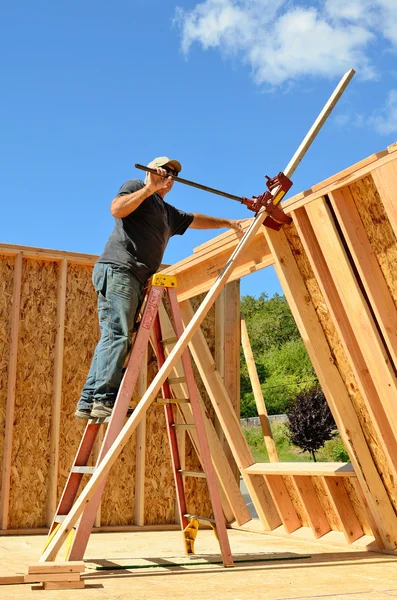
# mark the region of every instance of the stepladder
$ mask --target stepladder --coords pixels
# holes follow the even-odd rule
[[[156,399],[164,408],[176,494],[176,506],[183,537],[185,554],[194,554],[194,543],[201,522],[209,524],[217,537],[224,566],[229,567],[234,566],[214,468],[207,438],[203,411],[197,389],[188,347],[181,356],[183,377],[169,378],[162,385],[161,398]],[[84,432],[49,532],[46,547],[56,535],[61,524],[72,510],[83,477],[93,475],[119,434],[131,409],[130,404],[139,374],[146,356],[147,347],[150,342],[156,354],[159,370],[165,362],[168,345],[174,344],[184,332],[175,288],[177,284],[175,277],[155,275],[151,281],[141,308],[141,317],[130,355],[111,416],[105,419],[89,419]],[[101,483],[68,536],[65,545],[65,559],[71,561],[83,559],[106,483],[106,477]],[[184,484],[186,477],[198,477],[206,479],[213,515],[209,517],[188,512]],[[202,471],[183,470],[177,435],[178,428],[188,432],[194,430],[196,446]],[[175,337],[163,339],[159,310],[165,294],[167,296]],[[95,466],[90,466],[90,458],[100,430],[106,423],[107,427]],[[174,383],[183,383],[187,391],[187,398],[177,398],[172,389]],[[181,403],[188,403],[190,407],[188,423],[185,418],[176,418]]]

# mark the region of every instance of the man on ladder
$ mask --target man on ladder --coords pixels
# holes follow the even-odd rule
[[[147,173],[145,180],[130,180],[123,185],[111,204],[111,212],[116,221],[114,229],[93,271],[93,282],[98,298],[98,314],[101,333],[101,338],[95,350],[90,369],[74,416],[85,419],[110,417],[122,378],[124,364],[131,348],[131,337],[137,315],[144,293],[146,281],[158,270],[169,239],[174,235],[183,235],[188,227],[199,229],[231,228],[242,232],[241,220],[224,219],[196,213],[185,213],[164,201],[164,197],[173,187],[173,178],[166,175],[177,176],[183,168],[179,161],[165,157],[157,157],[147,165],[156,170],[158,174]]]

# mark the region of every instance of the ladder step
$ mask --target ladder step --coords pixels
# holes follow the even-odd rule
[[[181,476],[189,476],[193,477],[206,478],[206,473],[197,471],[186,470],[182,470],[182,468],[179,472],[183,475]]]
[[[186,383],[186,378],[184,377],[176,377],[174,378],[167,378],[167,381],[169,385],[179,384],[184,383]]]
[[[54,520],[55,523],[61,523],[66,519],[67,515],[55,515]]]
[[[162,344],[167,345],[175,344],[178,340],[178,338],[176,337],[169,337],[171,338],[166,338],[162,340],[161,341]]]
[[[196,428],[196,425],[194,424],[184,424],[174,423],[173,426],[174,427],[178,429],[191,430]]]
[[[95,473],[96,467],[94,466],[74,466],[71,470],[71,472],[76,473],[90,474],[91,475]]]
[[[200,516],[187,513],[188,514],[184,514],[184,517],[189,518],[194,518],[200,521],[213,523],[216,524],[216,523],[215,519]]]
[[[179,404],[187,404],[191,401],[187,398],[179,398],[181,399],[175,398],[156,398],[155,403],[160,405]]]

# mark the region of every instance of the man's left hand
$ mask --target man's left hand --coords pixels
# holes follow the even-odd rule
[[[229,227],[233,229],[237,232],[239,233],[244,232],[244,228],[243,224],[250,220],[251,219],[241,219],[239,220],[229,220]]]

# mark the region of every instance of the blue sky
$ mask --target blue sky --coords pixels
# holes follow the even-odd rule
[[[114,225],[108,205],[124,180],[142,177],[133,164],[149,162],[154,156],[167,155],[182,161],[184,177],[239,195],[256,195],[264,190],[264,174],[273,175],[284,168],[343,73],[353,67],[357,73],[340,103],[296,172],[292,194],[301,191],[397,140],[397,0],[209,0],[203,1],[117,0],[112,3],[96,0],[60,2],[3,1],[0,22],[2,89],[0,100],[2,131],[0,142],[2,212],[0,242],[96,254],[100,253]],[[233,218],[252,216],[245,206],[177,184],[166,199],[183,210]],[[172,238],[163,261],[171,264],[189,255],[193,248],[222,231],[188,231],[183,237]],[[268,269],[242,280],[242,294],[279,293],[280,289],[273,271]]]

